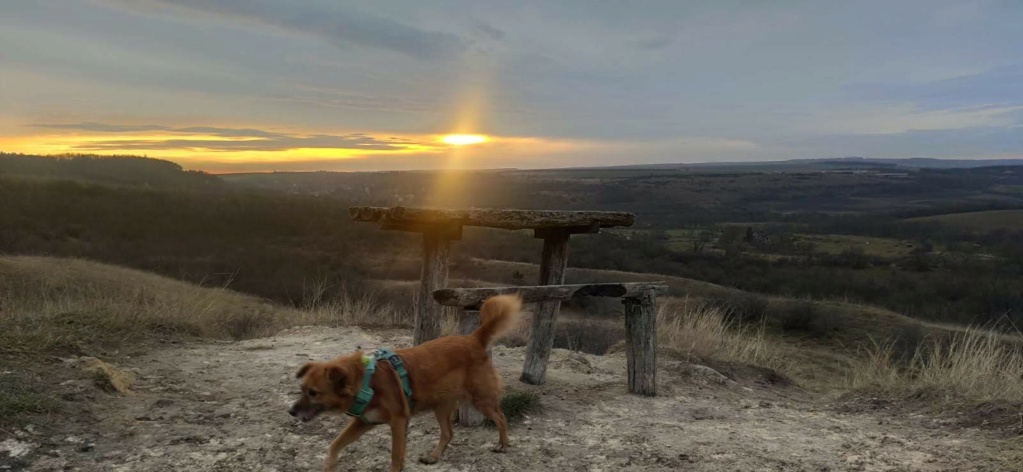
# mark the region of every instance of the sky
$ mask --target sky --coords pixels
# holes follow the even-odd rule
[[[0,152],[134,154],[172,160],[189,169],[223,172],[469,168],[536,168],[661,163],[745,161],[842,157],[1023,158],[1023,1],[914,0],[839,2],[804,1],[562,0],[380,0],[374,1],[312,0],[9,0],[0,2]],[[450,135],[480,135],[475,139],[450,139]]]

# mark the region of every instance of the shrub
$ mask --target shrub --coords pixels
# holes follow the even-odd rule
[[[791,305],[779,305],[773,312],[771,316],[779,322],[782,329],[788,332],[801,332],[820,337],[826,337],[841,329],[844,325],[843,320],[834,314],[822,312],[816,305],[808,301],[804,301]]]
[[[782,329],[786,331],[809,331],[813,323],[814,319],[818,316],[815,307],[808,302],[801,302],[794,306],[787,309],[780,310],[778,314]]]
[[[714,303],[729,319],[744,323],[758,324],[762,322],[768,313],[769,303],[766,297],[747,293],[737,292]]]

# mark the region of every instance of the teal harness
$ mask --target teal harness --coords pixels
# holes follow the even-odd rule
[[[364,423],[375,424],[364,417],[364,413],[374,395],[374,391],[370,386],[370,381],[376,368],[376,361],[381,360],[388,361],[398,374],[402,388],[410,411],[413,407],[412,393],[408,373],[401,360],[392,350],[382,348],[362,356],[364,371],[360,389],[355,397],[352,405],[346,414],[357,418]]]

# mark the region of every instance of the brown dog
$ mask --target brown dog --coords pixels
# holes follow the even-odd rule
[[[499,431],[499,441],[493,451],[502,452],[509,446],[505,418],[500,409],[501,381],[487,353],[488,346],[511,328],[521,307],[521,299],[516,295],[504,295],[489,298],[481,307],[481,326],[468,336],[447,336],[394,352],[407,370],[411,392],[412,406],[406,399],[398,372],[388,361],[378,361],[369,383],[374,392],[361,418],[353,418],[329,446],[325,467],[329,471],[336,468],[338,455],[343,448],[377,425],[385,423],[390,426],[392,437],[391,472],[401,471],[404,465],[407,427],[411,415],[433,409],[440,427],[440,439],[433,451],[421,457],[421,463],[436,463],[452,438],[451,416],[460,401],[469,401],[484,415],[495,423]],[[362,352],[356,352],[328,362],[314,362],[303,365],[296,375],[301,380],[302,394],[288,412],[303,421],[308,421],[325,412],[344,413],[349,411],[361,386],[365,369]]]

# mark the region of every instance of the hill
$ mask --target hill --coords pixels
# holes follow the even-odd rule
[[[669,169],[699,171],[714,170],[777,171],[807,171],[874,170],[879,171],[933,169],[963,169],[1002,166],[1023,166],[1023,159],[939,159],[918,157],[897,159],[888,159],[857,157],[846,157],[844,158],[797,159],[754,162],[690,163],[679,163],[615,166],[609,168],[628,169]]]
[[[1023,176],[998,167],[950,171],[922,170],[908,179],[856,174],[778,174],[738,173],[693,176],[669,172],[640,174],[586,171],[437,173],[279,174],[268,176],[225,176],[223,185],[202,188],[138,186],[52,178],[0,177],[0,253],[81,257],[153,271],[185,280],[221,285],[291,305],[302,305],[312,288],[324,286],[327,298],[344,290],[359,292],[363,279],[414,280],[419,275],[417,238],[350,222],[345,211],[350,202],[382,204],[425,204],[437,190],[437,204],[564,209],[607,209],[633,211],[639,216],[637,228],[576,237],[570,264],[580,268],[652,273],[703,281],[768,297],[847,300],[930,321],[1004,326],[1023,315],[1023,236],[1006,226],[980,232],[906,219],[980,208],[987,209],[1023,205],[1023,194],[1010,192]],[[454,245],[453,257],[536,263],[540,244],[525,233],[467,230],[462,241]]]
[[[0,178],[0,254],[29,254],[87,258],[152,271],[195,282],[231,287],[277,301],[300,303],[307,287],[319,279],[341,288],[343,279],[355,279],[359,264],[347,255],[359,251],[355,248],[376,248],[391,239],[348,221],[345,204],[301,195],[264,194],[255,192],[114,186],[80,181]]]
[[[86,348],[90,350],[131,346],[138,349],[151,340],[197,337],[220,339],[241,339],[269,335],[285,327],[282,319],[299,315],[254,297],[215,287],[204,287],[137,270],[83,260],[22,256],[0,257],[0,317],[5,328],[0,335],[0,353],[75,353]]]
[[[1023,230],[1023,210],[993,210],[989,211],[959,213],[955,213],[925,217],[911,218],[906,221],[917,223],[934,223],[979,232],[987,232],[1001,230],[1006,231],[1018,231]]]

